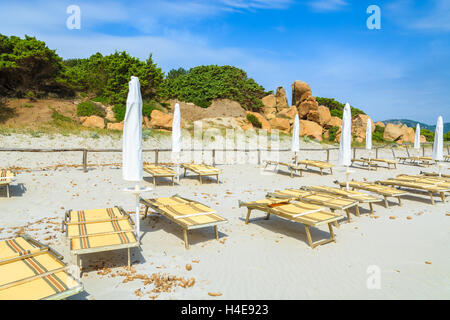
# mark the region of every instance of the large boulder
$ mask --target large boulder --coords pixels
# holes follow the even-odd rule
[[[395,141],[399,140],[402,136],[403,135],[403,131],[401,127],[401,125],[396,124],[388,123],[385,128],[383,136],[384,139],[388,141]]]
[[[124,125],[123,121],[119,123],[108,123],[107,125],[107,129],[110,130],[114,130],[123,131]]]
[[[332,116],[329,121],[326,125],[326,127],[330,128],[335,126],[340,127],[342,127],[342,119],[338,118],[340,117]]]
[[[352,136],[354,136],[357,142],[361,142],[365,139],[366,135],[366,130],[368,121],[372,121],[372,132],[374,132],[375,128],[374,122],[373,121],[368,115],[362,114],[358,114],[352,118],[352,126],[351,130],[352,132]]]
[[[295,117],[298,113],[298,111],[296,107],[295,106],[291,106],[290,108],[282,110],[282,111],[278,113],[277,117],[281,118],[285,118],[288,119],[290,124],[294,123]]]
[[[277,88],[275,96],[276,98],[276,106],[277,112],[281,112],[282,110],[290,108],[289,107],[289,106],[285,90],[284,88],[280,86],[280,87]]]
[[[93,115],[93,116],[86,117],[82,123],[83,126],[93,128],[98,128],[102,129],[105,128],[105,122],[103,118],[98,116]]]
[[[164,113],[158,110],[153,110],[151,114],[151,118],[150,125],[152,128],[163,129],[171,130],[172,128],[173,115]]]
[[[252,124],[244,117],[239,117],[235,118],[238,124],[242,130],[246,131],[254,128]]]
[[[402,128],[403,133],[401,138],[402,142],[405,142],[414,143],[415,137],[415,133],[414,129],[405,125],[403,125]]]
[[[253,112],[247,112],[247,115],[250,114],[254,115],[259,121],[261,124],[261,129],[266,130],[270,132],[271,130],[271,126],[269,122],[268,122],[264,116],[259,113]]]
[[[270,124],[272,129],[278,129],[278,130],[283,132],[288,133],[290,129],[290,124],[288,119],[276,117],[269,121]]]
[[[310,110],[307,116],[307,120],[313,121],[316,122],[322,126],[324,126],[331,120],[331,116],[330,112],[328,108],[324,106],[318,106],[318,110]]]
[[[379,126],[384,128],[386,126],[383,122],[379,121],[375,123],[375,126]]]
[[[308,136],[308,137],[322,141],[322,136],[323,128],[317,123],[312,121],[304,120],[300,120],[300,136]]]
[[[302,119],[307,119],[308,114],[314,111],[317,111],[318,109],[318,103],[315,98],[315,97],[310,96],[299,104],[298,107],[299,118]]]
[[[265,117],[269,120],[275,118],[277,109],[276,106],[276,97],[272,94],[269,95],[261,99],[263,104],[263,106],[262,110],[264,114]]]
[[[297,106],[297,105],[305,100],[309,97],[312,96],[312,92],[310,86],[305,82],[298,80],[296,80],[292,85],[292,104]]]

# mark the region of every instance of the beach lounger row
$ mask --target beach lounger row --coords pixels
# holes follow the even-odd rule
[[[218,184],[219,182],[219,175],[221,171],[215,167],[203,164],[183,164],[179,165],[184,169],[184,175],[185,177],[188,170],[199,176],[199,181],[202,185],[204,176],[215,176]],[[174,184],[174,179],[177,174],[173,169],[167,166],[145,163],[143,164],[143,170],[151,175],[153,179],[153,183],[156,187],[156,178],[168,178],[172,180],[172,187]]]
[[[185,245],[186,250],[189,248],[188,235],[188,231],[190,230],[209,227],[213,227],[216,239],[219,240],[218,231],[218,225],[229,222],[224,217],[219,216],[215,210],[199,202],[176,195],[162,198],[148,199],[140,198],[140,203],[146,207],[144,219],[146,218],[150,207],[155,212],[165,217],[171,221],[182,227]]]
[[[291,179],[295,174],[302,176],[302,168],[299,166],[298,165],[281,162],[275,161],[265,160],[263,163],[265,164],[264,169],[267,169],[268,166],[274,166],[274,170],[276,170],[278,171],[280,166],[286,167],[289,171]]]
[[[251,212],[254,210],[258,210],[266,213],[266,219],[269,219],[271,214],[290,221],[300,223],[304,225],[308,242],[311,248],[331,242],[336,242],[332,224],[337,225],[338,221],[344,218],[343,216],[329,211],[320,206],[305,202],[299,201],[292,201],[288,199],[270,198],[256,201],[246,202],[239,201],[239,207],[246,207],[248,210],[245,223],[248,224]],[[328,225],[330,236],[330,238],[313,243],[310,231],[310,227],[314,227],[316,228],[323,225]]]
[[[130,255],[130,248],[140,247],[135,235],[134,224],[129,214],[121,208],[117,206],[113,208],[106,208],[87,210],[67,210],[62,225],[62,230],[66,235],[69,241],[70,251],[72,255],[76,256],[77,265],[82,272],[82,265],[81,256],[85,254],[123,249],[127,249],[128,259],[128,266],[131,266]]]
[[[62,262],[63,257],[51,248],[33,239],[27,235],[11,239],[0,241],[0,300],[15,300],[19,299],[28,300],[40,300],[38,299],[52,300],[63,299],[76,294],[83,290],[83,285],[68,272],[68,266]]]
[[[362,164],[363,166],[367,166],[369,170],[373,167],[376,171],[379,166],[380,168],[380,163],[386,164],[386,168],[391,169],[391,166],[393,169],[397,169],[397,162],[396,160],[373,158],[368,158],[362,157],[358,159],[352,159],[352,164],[358,162]]]
[[[266,160],[262,162],[265,164],[264,169],[267,169],[268,166],[275,166],[275,169],[278,170],[278,167],[281,166],[287,167],[290,173],[290,176],[293,177],[293,174],[296,173],[300,176],[302,176],[302,170],[306,170],[309,167],[314,167],[319,169],[322,176],[324,171],[325,170],[329,170],[330,174],[333,174],[332,167],[333,169],[333,165],[327,162],[314,160],[299,160],[295,163],[290,164],[288,163],[270,160]],[[304,164],[304,167],[299,166]]]
[[[421,166],[428,166],[433,164],[433,160],[432,157],[427,157],[421,156],[423,157],[411,156],[402,156],[396,158],[403,164],[407,164]]]
[[[6,196],[9,197],[10,197],[10,183],[12,182],[15,175],[14,174],[11,170],[4,169],[0,169],[0,187],[5,187],[6,191]]]

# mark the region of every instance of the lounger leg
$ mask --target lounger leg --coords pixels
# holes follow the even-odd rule
[[[172,177],[172,186],[174,186],[174,177]]]
[[[156,185],[156,179],[154,175],[153,179],[153,183],[155,187]]]
[[[132,266],[131,265],[130,250],[130,248],[127,248],[128,262],[128,267]]]
[[[308,242],[311,248],[314,248],[312,241],[310,232],[309,227],[310,226],[305,225],[305,229],[307,237]]]
[[[76,255],[76,259],[77,267],[79,268],[80,274],[80,278],[82,275],[82,266],[81,259],[80,255]]]
[[[360,214],[359,207],[357,204],[355,207],[355,211],[357,216],[360,217]]]
[[[370,210],[370,214],[373,214],[374,213],[373,208],[373,204],[371,203],[369,203]]]
[[[337,228],[339,228],[339,224],[338,221],[334,221],[334,226]]]
[[[10,196],[10,188],[8,183],[6,186],[7,194],[8,199]]]
[[[219,175],[216,175],[216,179],[218,185],[219,183]]]
[[[441,192],[440,195],[442,202],[445,203],[445,196],[444,192]]]
[[[248,224],[249,222],[250,215],[251,213],[251,209],[248,209],[247,218],[246,216],[245,224]]]
[[[147,215],[149,208],[147,205],[145,211],[144,216],[144,220],[147,216]]]
[[[433,194],[431,191],[429,192],[432,205],[436,204],[435,203],[433,196]]]
[[[214,226],[215,237],[217,241],[219,238],[218,234],[218,230],[217,226]]]
[[[189,249],[188,237],[187,230],[188,229],[183,229],[184,240],[185,244],[185,248],[188,249]]]
[[[335,236],[331,223],[328,223],[329,230],[331,237],[331,238],[335,243],[336,241]]]
[[[200,174],[199,177],[200,184],[202,184],[202,176]]]
[[[270,213],[267,213],[265,220],[269,220],[270,216]]]
[[[351,222],[351,219],[349,209],[347,209],[349,208],[345,209],[346,215],[347,213],[348,222]]]
[[[399,206],[402,206],[401,199],[400,197],[396,197],[398,198],[398,202]]]
[[[321,167],[320,169],[320,171],[321,177],[323,175],[323,171]]]
[[[384,196],[385,207],[388,208],[389,208],[389,206],[388,201],[386,196]]]

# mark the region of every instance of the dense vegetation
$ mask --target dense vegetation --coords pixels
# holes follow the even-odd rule
[[[377,125],[376,124],[375,129],[372,135],[372,140],[375,142],[385,142],[384,135],[385,127],[384,127]]]
[[[222,66],[210,65],[194,67],[187,72],[183,69],[173,70],[169,72],[170,77],[167,77],[162,84],[161,92],[161,96],[168,99],[175,98],[188,102],[192,102],[201,107],[205,108],[209,107],[213,99],[226,98],[237,101],[247,110],[258,110],[262,105],[261,98],[268,94],[263,87],[256,83],[253,79],[249,78],[245,72],[238,68],[230,66]]]
[[[338,117],[342,119],[343,115],[343,111],[345,106],[345,104],[339,102],[332,98],[330,98],[316,97],[316,101],[321,105],[328,107],[332,116],[334,116]],[[358,114],[366,114],[361,110],[350,106],[351,108],[351,115],[352,117]]]

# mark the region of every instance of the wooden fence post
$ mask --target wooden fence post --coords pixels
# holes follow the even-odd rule
[[[327,160],[325,161],[329,162],[330,160],[330,151],[327,147],[326,152],[327,150]]]
[[[261,163],[261,151],[262,150],[258,149],[258,165],[262,164]]]
[[[408,157],[410,157],[410,153],[409,152],[408,146],[406,144],[405,148],[406,146],[406,150]]]
[[[212,165],[215,166],[215,161],[216,151],[214,148],[212,151]]]
[[[391,149],[394,159],[396,159],[396,156],[394,151],[394,147],[391,147]]]
[[[356,159],[356,148],[353,148],[353,159]]]
[[[378,159],[378,153],[379,147],[378,147],[374,150],[376,150],[376,159]]]
[[[83,152],[83,161],[82,159],[83,165],[83,172],[87,172],[87,153],[88,153],[87,149],[84,149]]]
[[[422,148],[423,152],[423,156],[425,156],[425,147],[423,144]]]
[[[155,165],[158,165],[159,155],[159,150],[157,149],[155,149]]]

